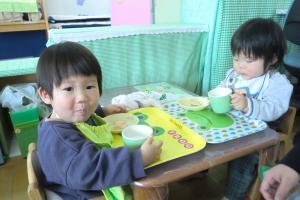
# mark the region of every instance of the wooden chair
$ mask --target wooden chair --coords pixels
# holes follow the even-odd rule
[[[277,156],[276,154],[274,160],[271,161],[271,163],[275,164],[275,163],[283,158],[293,146],[293,140],[295,133],[293,132],[293,128],[297,109],[294,107],[290,106],[287,112],[278,119],[276,124],[276,128],[274,128],[278,131],[280,139],[279,137],[279,140]],[[262,198],[259,192],[260,182],[259,178],[257,176],[249,191],[248,195],[247,200],[258,200],[262,199]],[[264,161],[260,161],[260,163],[269,163],[268,161],[262,160]]]
[[[46,199],[46,195],[45,192],[40,183],[39,177],[38,176],[38,172],[41,173],[41,171],[38,159],[36,152],[36,144],[34,143],[30,143],[28,147],[27,164],[28,181],[29,183],[27,190],[27,195],[28,193],[29,200],[44,200]]]
[[[280,134],[280,144],[278,156],[278,160],[281,160],[288,152],[292,147],[293,145],[293,139],[295,135],[294,131],[293,133],[293,129],[296,113],[297,109],[294,107],[290,106],[288,110],[279,120],[278,131]]]
[[[27,190],[27,195],[28,193],[29,200],[44,200],[48,199],[49,200],[53,199],[57,200],[62,198],[58,197],[59,196],[52,192],[45,191],[45,190],[42,186],[39,178],[42,172],[41,170],[39,161],[36,152],[36,144],[34,143],[30,143],[28,147],[27,164],[28,181],[29,183]],[[100,197],[95,197],[90,200],[105,200],[104,196],[98,196]]]

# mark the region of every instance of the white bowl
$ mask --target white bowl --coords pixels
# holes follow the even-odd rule
[[[132,149],[134,149],[138,148],[145,142],[148,137],[153,135],[153,130],[150,126],[144,125],[133,125],[126,127],[122,132],[122,138],[125,145]]]

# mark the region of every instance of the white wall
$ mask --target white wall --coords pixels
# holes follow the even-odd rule
[[[110,0],[46,0],[46,5],[47,13],[49,16],[54,15],[72,15],[78,16],[78,15],[99,16],[110,16]]]

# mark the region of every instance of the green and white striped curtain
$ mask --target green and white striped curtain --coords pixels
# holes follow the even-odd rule
[[[140,35],[91,41],[84,41],[80,43],[89,48],[99,60],[102,67],[103,79],[103,87],[106,89],[152,82],[168,81],[176,84],[188,90],[195,92],[199,91],[199,71],[203,66],[205,58],[207,36],[207,32],[196,32],[186,33],[173,33],[149,35]]]
[[[205,60],[205,65],[203,73],[203,77],[201,87],[201,92],[204,96],[209,89],[216,87],[224,77],[226,72],[232,65],[232,57],[230,49],[230,43],[231,37],[235,30],[243,23],[249,19],[257,17],[271,18],[283,25],[285,15],[280,15],[275,12],[281,9],[288,9],[291,4],[292,0],[200,0],[202,1],[194,0],[182,0],[182,17],[183,23],[201,23],[206,22],[210,27],[209,39],[207,47],[207,52]]]

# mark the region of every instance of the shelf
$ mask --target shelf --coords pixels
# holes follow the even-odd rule
[[[29,21],[23,22],[18,22],[4,23],[0,23],[0,32],[7,32],[24,31],[28,31],[43,30],[47,30],[47,25],[45,21],[43,20],[38,20],[40,21],[33,22]]]

